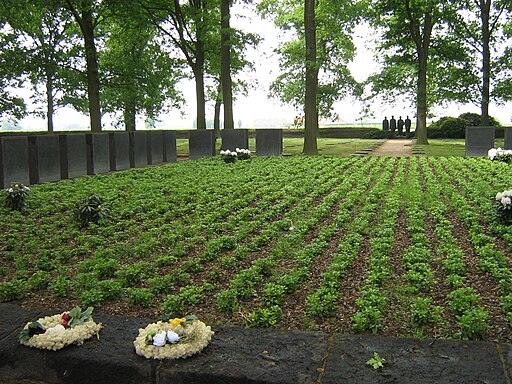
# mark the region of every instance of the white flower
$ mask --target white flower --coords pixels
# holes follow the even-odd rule
[[[225,153],[224,149],[223,151],[222,149],[220,152],[220,155],[224,155]]]
[[[9,188],[7,191],[10,193],[14,192],[13,191],[13,188]]]
[[[237,147],[236,150],[236,152],[240,152],[241,151],[240,148]]]
[[[503,192],[503,196],[508,197],[512,197],[512,190],[507,190]]]
[[[491,149],[489,149],[488,154],[489,159],[492,160],[497,156],[497,150],[493,148]]]
[[[166,335],[167,335],[165,331],[161,331],[163,332],[156,334],[153,338],[153,345],[159,347],[163,347],[166,343]]]
[[[512,202],[511,198],[507,197],[503,197],[501,200],[502,206],[503,204],[504,208],[506,208],[512,204]]]
[[[46,333],[50,334],[53,333],[57,333],[65,331],[65,327],[63,325],[59,324],[55,326],[47,329],[46,332]]]
[[[168,332],[167,330],[167,339],[169,342],[170,343],[176,343],[180,341],[180,338],[178,334],[174,332],[169,330]]]
[[[497,200],[495,201],[501,201],[501,199],[505,196],[504,193],[500,192],[499,191],[496,195],[495,199]]]

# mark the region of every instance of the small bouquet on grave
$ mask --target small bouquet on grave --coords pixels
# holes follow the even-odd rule
[[[203,350],[209,343],[214,332],[207,326],[192,315],[181,318],[176,318],[172,319],[167,322],[160,321],[150,324],[145,328],[139,330],[139,334],[133,343],[137,354],[146,358],[163,359],[176,359],[189,357]]]
[[[493,148],[488,151],[488,158],[491,160],[504,162],[509,164],[512,163],[512,150],[505,150],[501,148]]]
[[[239,160],[249,160],[251,157],[251,151],[248,149],[244,149],[236,148],[236,150],[237,156]]]
[[[31,347],[56,351],[72,344],[82,345],[84,341],[99,333],[102,326],[101,322],[98,324],[93,321],[92,316],[93,307],[89,307],[84,311],[78,306],[70,311],[38,319],[37,321],[27,323],[24,328],[20,333],[18,337],[21,344]]]
[[[221,149],[220,154],[225,163],[233,163],[237,160],[238,156],[237,152],[235,151],[226,150],[222,150]]]
[[[5,198],[5,205],[12,210],[16,210],[22,212],[24,211],[27,205],[26,200],[30,192],[30,188],[21,183],[11,183],[10,188],[5,190],[6,195]]]
[[[512,223],[512,190],[505,190],[505,191],[497,193],[495,197],[496,209],[497,214],[503,223],[508,225]]]

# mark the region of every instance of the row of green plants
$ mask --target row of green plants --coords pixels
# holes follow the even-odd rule
[[[389,303],[397,298],[405,306],[401,311],[414,327],[421,328],[433,323],[453,322],[443,307],[449,308],[460,330],[457,338],[483,338],[489,325],[489,318],[475,287],[469,286],[463,252],[457,242],[450,214],[465,223],[470,241],[483,272],[492,276],[498,287],[500,304],[510,322],[510,271],[505,254],[494,245],[497,238],[510,247],[510,227],[501,223],[494,214],[494,197],[496,191],[508,189],[509,165],[483,159],[381,158],[254,158],[249,162],[221,163],[217,158],[32,186],[24,213],[3,207],[0,212],[0,300],[7,301],[40,294],[69,298],[85,305],[98,306],[117,299],[131,306],[153,308],[168,316],[208,306],[214,318],[236,322],[240,316],[251,326],[279,326],[288,315],[282,309],[297,306],[303,316],[321,322],[334,320],[344,304],[339,290],[357,258],[368,257],[368,269],[360,283],[356,315],[350,320],[355,332],[379,332],[390,316]],[[104,196],[100,205],[109,208],[109,216],[82,226],[72,215],[78,196]],[[432,299],[431,288],[435,283],[432,263],[439,263],[451,292],[445,303]],[[397,254],[391,251],[397,231],[407,231],[408,246]],[[404,262],[404,274],[398,277],[390,262]],[[407,228],[397,228],[397,219],[400,212],[406,217]],[[401,283],[401,289],[392,293],[389,280]],[[434,228],[436,250],[426,235]],[[369,244],[369,255],[361,254],[362,244]],[[300,289],[304,302],[293,303]],[[324,266],[313,281],[312,276],[318,265]],[[427,219],[435,224],[429,229],[426,225]]]

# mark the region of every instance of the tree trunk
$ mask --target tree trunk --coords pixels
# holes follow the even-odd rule
[[[205,54],[204,45],[202,41],[198,40],[196,44],[196,50],[195,54],[196,60],[193,66],[193,70],[195,82],[196,92],[196,109],[197,129],[206,129],[206,116],[205,100],[204,77],[204,68]]]
[[[127,102],[126,104],[125,102],[123,113],[125,128],[126,131],[135,131],[136,129],[136,107],[134,103]]]
[[[221,0],[221,70],[222,96],[224,111],[224,129],[234,129],[233,109],[232,90],[231,65],[231,43],[230,20],[230,0]]]
[[[420,50],[418,57],[418,67],[417,90],[417,119],[416,134],[417,144],[428,144],[426,120],[427,116],[427,49],[424,48]]]
[[[50,69],[47,74],[46,86],[47,108],[47,126],[48,132],[54,132],[54,125],[53,121],[54,113],[54,109],[53,86],[53,75]]]
[[[220,112],[222,104],[221,90],[221,86],[220,83],[217,91],[217,95],[215,103],[214,112],[214,132],[216,137],[219,138],[220,136]]]
[[[490,18],[490,10],[491,0],[483,1],[485,0],[480,0],[480,7],[482,26],[482,84],[481,107],[482,126],[487,126],[490,124],[489,113],[490,89],[491,54],[490,47],[490,28],[489,24]]]
[[[316,101],[318,82],[318,74],[316,50],[316,31],[315,8],[315,0],[305,0],[304,20],[305,24],[306,60],[306,68],[305,101],[304,111],[305,115],[305,132],[303,153],[307,155],[318,155],[317,140],[318,121],[317,104],[317,99]]]
[[[99,70],[98,66],[97,51],[95,43],[93,18],[91,10],[86,10],[82,12],[82,20],[81,27],[84,37],[86,56],[88,91],[88,100],[90,117],[91,131],[94,132],[99,132],[102,130],[101,123],[100,92]]]

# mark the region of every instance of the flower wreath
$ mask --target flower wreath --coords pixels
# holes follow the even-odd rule
[[[94,307],[88,307],[84,312],[77,306],[70,311],[38,319],[37,321],[26,324],[24,328],[19,335],[19,340],[21,344],[32,347],[57,351],[71,344],[83,345],[84,341],[90,338],[99,332],[102,327],[101,323],[98,324],[94,322],[91,316]]]
[[[209,343],[214,332],[212,331],[210,326],[206,326],[203,322],[199,321],[195,316],[187,316],[183,318],[175,318],[167,322],[160,321],[150,324],[145,328],[139,330],[139,334],[134,343],[135,349],[137,354],[146,358],[163,359],[171,359],[186,358],[203,350]]]

